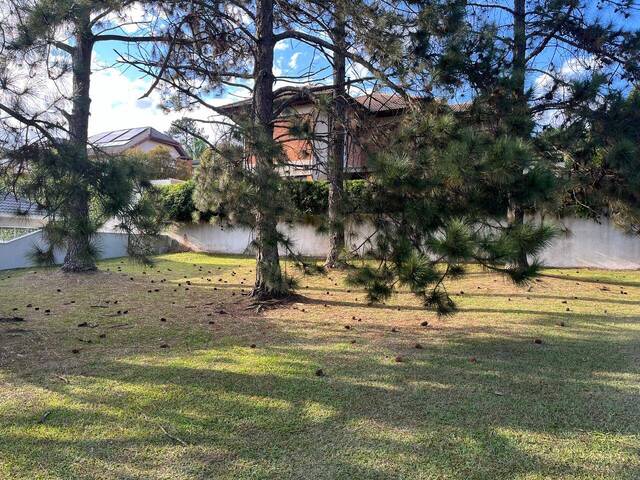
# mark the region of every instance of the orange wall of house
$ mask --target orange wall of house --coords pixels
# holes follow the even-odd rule
[[[311,159],[311,146],[310,141],[292,138],[289,132],[288,124],[280,120],[279,122],[274,128],[274,137],[281,145],[288,162],[293,163],[308,163]]]
[[[377,151],[381,146],[386,144],[394,134],[399,122],[399,117],[378,117],[369,115],[363,118],[354,118],[350,134],[356,138],[348,138],[347,149],[347,169],[366,170],[367,164],[367,154]],[[281,146],[288,162],[292,164],[306,165],[312,163],[313,159],[312,151],[313,147],[311,141],[294,138],[289,134],[289,122],[281,117],[274,127],[274,138]],[[249,165],[255,165],[255,159],[249,159]]]
[[[367,154],[374,153],[387,145],[394,135],[399,124],[399,117],[382,117],[366,116],[366,117],[353,120],[351,134],[354,138],[349,138],[348,153],[348,163],[347,167],[357,169],[366,169],[367,165]]]

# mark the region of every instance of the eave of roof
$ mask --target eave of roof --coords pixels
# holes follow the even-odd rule
[[[409,106],[407,100],[395,92],[390,94],[379,92],[371,94],[363,95],[354,97],[350,97],[353,104],[363,108],[370,113],[377,114],[387,114],[404,110]],[[253,100],[249,99],[245,99],[219,107],[220,109],[231,114],[251,106]],[[300,90],[303,95],[300,99],[292,101],[289,105],[302,105],[312,103],[312,94],[304,96],[304,90]],[[331,87],[329,86],[313,93],[327,93],[331,91]],[[415,101],[422,101],[427,100],[426,98],[412,97]],[[286,100],[287,96],[282,99]]]

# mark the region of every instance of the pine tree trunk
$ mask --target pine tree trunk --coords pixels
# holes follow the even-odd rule
[[[514,33],[512,78],[514,93],[514,104],[511,122],[515,135],[525,138],[529,136],[528,118],[530,114],[528,103],[526,96],[526,54],[527,44],[526,21],[526,0],[514,0]],[[511,201],[510,210],[510,215],[513,225],[522,225],[524,222],[524,211],[523,206]],[[523,268],[529,267],[529,264],[526,253],[521,251],[518,257],[518,265]]]
[[[75,26],[76,32],[76,42],[72,56],[72,74],[73,86],[72,109],[69,119],[69,132],[70,136],[69,153],[75,157],[74,167],[78,184],[73,196],[64,209],[65,223],[67,227],[67,249],[62,270],[68,272],[83,272],[97,269],[91,246],[91,229],[89,217],[89,197],[88,185],[82,180],[85,172],[89,167],[87,148],[90,107],[90,87],[93,38],[90,26],[90,15],[87,8],[79,16]]]
[[[513,58],[512,77],[514,93],[516,103],[515,108],[520,109],[527,107],[525,91],[527,34],[526,31],[526,0],[515,0],[514,5],[514,29]]]
[[[73,234],[69,235],[66,242],[67,250],[62,267],[62,271],[79,273],[93,271],[97,269],[91,243],[91,237],[87,234],[81,234],[79,230],[84,230],[89,227],[85,225],[89,216],[89,207],[88,196],[84,190],[80,190],[75,194],[73,199],[69,201],[68,211],[68,215],[73,223]]]
[[[252,296],[262,299],[282,297],[288,293],[280,267],[278,248],[277,220],[271,210],[270,200],[277,195],[277,186],[267,180],[258,183],[258,196],[261,200],[256,207],[256,278]],[[256,28],[257,44],[254,75],[255,80],[253,109],[254,133],[263,139],[273,139],[273,107],[274,97],[273,93],[274,77],[272,72],[274,56],[273,9],[273,0],[258,0],[256,12]],[[275,165],[269,149],[263,147],[254,149],[256,174],[263,180],[273,176]]]
[[[527,46],[526,17],[526,0],[515,0],[514,5],[514,31],[512,77],[513,99],[513,109],[511,117],[511,127],[514,134],[527,139],[530,135],[530,125],[531,115],[526,94]]]
[[[510,202],[508,217],[509,225],[523,225],[525,220],[525,213],[523,209],[518,205],[514,202]],[[529,264],[528,258],[526,252],[521,250],[518,255],[517,262],[518,266],[524,268],[528,268]]]
[[[328,210],[330,246],[325,265],[328,268],[339,268],[345,266],[340,257],[345,246],[344,197],[344,177],[346,133],[346,100],[347,96],[346,85],[346,59],[342,51],[346,46],[346,28],[344,14],[338,4],[335,13],[335,26],[333,30],[333,41],[335,46],[340,49],[333,54],[333,76],[334,86],[332,108],[329,120],[329,138],[330,144],[327,174],[329,185]]]
[[[277,222],[275,218],[267,213],[257,213],[256,240],[257,246],[256,259],[256,278],[252,296],[262,300],[286,296],[288,292],[283,279],[279,261],[279,257],[277,237]]]

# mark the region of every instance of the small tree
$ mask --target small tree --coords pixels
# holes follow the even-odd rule
[[[187,180],[191,178],[192,174],[192,169],[190,161],[172,156],[170,150],[166,147],[162,146],[158,146],[148,152],[144,152],[137,150],[127,152],[127,156],[135,158],[138,163],[144,166],[147,178],[154,180],[161,179],[174,179]]]
[[[194,164],[199,163],[200,158],[206,149],[208,140],[204,130],[193,118],[184,117],[173,122],[167,134],[178,141],[186,150]]]
[[[521,252],[536,257],[551,239],[555,230],[545,225],[504,225],[500,219],[507,205],[506,196],[497,194],[503,187],[503,173],[494,167],[508,151],[516,150],[520,154],[530,155],[525,144],[495,143],[491,135],[479,126],[470,126],[456,118],[449,108],[435,103],[406,117],[397,141],[374,158],[373,203],[385,208],[373,216],[376,233],[371,254],[377,260],[374,264],[366,262],[349,275],[349,282],[366,288],[370,302],[379,302],[388,299],[399,286],[404,286],[420,298],[426,307],[434,308],[439,314],[451,314],[456,307],[446,288],[447,280],[463,277],[470,262],[476,263],[487,269],[505,274],[518,284],[524,284],[537,274],[540,264],[536,261],[526,266],[518,261]]]

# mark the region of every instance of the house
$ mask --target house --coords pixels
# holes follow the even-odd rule
[[[177,161],[189,162],[189,172],[191,167],[190,159],[181,144],[171,137],[151,127],[140,127],[101,133],[89,137],[89,153],[95,156],[97,152],[114,155],[130,151],[137,150],[147,153],[159,147],[166,148],[170,156]],[[46,212],[38,208],[35,204],[24,198],[16,198],[12,193],[0,191],[0,241],[5,241],[41,228],[47,222]],[[162,179],[152,182],[158,185],[176,184],[182,181],[174,179]]]
[[[323,89],[314,89],[313,93],[303,93],[281,98],[279,102],[286,103],[286,107],[275,122],[274,131],[274,138],[281,144],[286,160],[280,168],[281,174],[302,179],[314,180],[326,178],[326,170],[329,148],[328,140],[329,120],[327,113],[317,107],[317,99],[322,95],[331,94],[331,86]],[[350,97],[347,103],[347,135],[345,149],[345,174],[348,179],[368,176],[367,154],[377,148],[394,129],[409,106],[407,100],[395,93],[376,92],[372,94]],[[246,114],[251,105],[251,100],[244,100],[220,107],[231,120],[237,120]],[[309,135],[291,135],[292,125],[306,123]]]
[[[188,179],[193,173],[193,162],[182,145],[172,137],[151,127],[139,127],[102,133],[90,136],[88,140],[88,148],[90,155],[95,156],[100,154],[117,155],[127,152],[139,152],[145,154],[159,153],[148,160],[157,168],[156,175]]]
[[[180,143],[170,136],[160,132],[152,127],[139,127],[100,133],[90,136],[88,140],[90,153],[103,152],[107,154],[114,155],[133,150],[137,150],[147,153],[158,147],[164,147],[168,149],[172,157],[178,160],[190,161],[189,156]]]

